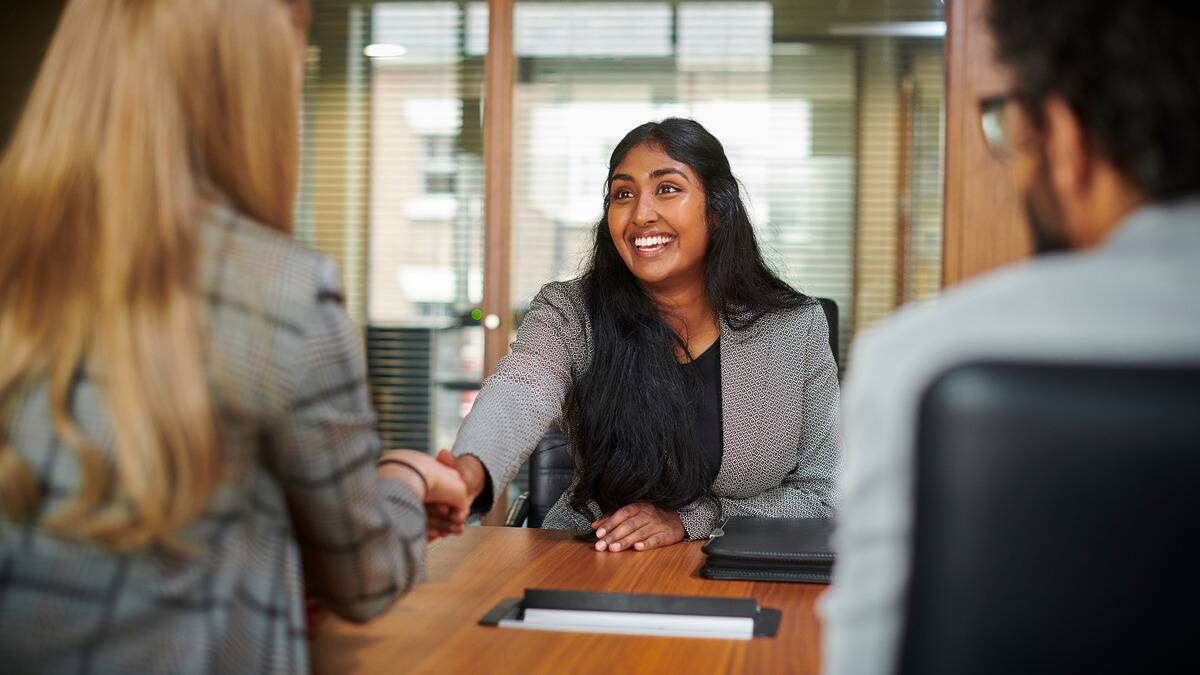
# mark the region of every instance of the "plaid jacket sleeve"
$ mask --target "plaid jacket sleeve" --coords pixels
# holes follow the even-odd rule
[[[285,490],[303,561],[307,590],[344,619],[363,622],[383,611],[412,586],[418,575],[425,548],[425,510],[413,491],[402,483],[378,477],[375,466],[381,450],[369,397],[360,334],[344,309],[335,266],[328,262],[322,272],[316,297],[303,327],[303,346],[295,374],[298,385],[283,418],[268,440],[269,461]]]

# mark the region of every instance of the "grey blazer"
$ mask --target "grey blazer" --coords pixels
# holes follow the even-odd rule
[[[417,579],[425,547],[425,514],[416,494],[399,482],[378,479],[374,465],[380,449],[367,389],[360,333],[343,308],[335,264],[314,252],[227,209],[218,208],[202,227],[202,281],[207,321],[206,340],[213,393],[218,406],[226,476],[203,513],[181,535],[201,551],[196,557],[176,556],[151,547],[120,555],[90,544],[49,535],[27,523],[0,518],[0,671],[19,673],[304,673],[309,669],[304,623],[304,593],[315,594],[339,615],[360,622],[384,610]],[[36,473],[43,499],[40,519],[63,503],[77,487],[79,470],[74,452],[67,448],[51,426],[46,384],[38,383],[19,401],[6,422],[6,440]],[[94,369],[82,367],[70,395],[72,417],[106,454],[111,454],[112,427]]]
[[[737,331],[723,322],[720,341],[723,423],[723,463],[711,488],[717,500],[703,499],[678,511],[689,539],[706,538],[724,516],[741,515],[798,517],[831,515],[838,501],[833,482],[839,456],[837,369],[828,344],[828,327],[822,310],[815,302],[790,312],[764,316],[746,331]],[[564,401],[572,383],[588,367],[593,351],[581,280],[546,284],[533,300],[510,351],[483,386],[455,441],[454,455],[475,454],[490,473],[496,496],[508,484],[548,427],[561,420]],[[549,512],[544,525],[551,528],[586,529],[589,521],[569,508],[570,489]]]

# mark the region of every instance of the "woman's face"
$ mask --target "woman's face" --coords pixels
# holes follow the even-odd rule
[[[643,143],[631,149],[612,173],[607,218],[608,227],[615,247],[634,276],[646,287],[666,289],[697,283],[703,284],[708,236],[706,220],[706,198],[700,179],[689,166],[675,160],[655,146]]]

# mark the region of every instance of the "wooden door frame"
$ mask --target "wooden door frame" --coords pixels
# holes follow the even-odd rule
[[[943,288],[994,268],[1028,256],[1031,246],[1022,207],[1008,168],[991,154],[983,137],[979,122],[978,97],[997,88],[1003,76],[993,58],[993,45],[985,20],[988,0],[950,0],[945,3],[947,16],[946,53],[946,134],[944,178]]]
[[[488,45],[484,61],[483,165],[485,182],[483,287],[484,345],[483,378],[487,378],[493,373],[499,360],[507,354],[514,321],[510,295],[511,255],[512,124],[515,63],[513,40],[513,20],[514,0],[489,0]],[[494,486],[500,493],[495,507],[485,520],[486,524],[502,524],[507,504],[503,490],[508,486]]]

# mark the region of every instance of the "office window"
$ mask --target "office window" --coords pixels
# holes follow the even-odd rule
[[[642,122],[674,115],[692,117],[706,126],[725,146],[768,258],[785,279],[806,293],[834,299],[840,305],[842,354],[855,333],[906,299],[935,293],[940,278],[941,94],[940,2],[863,3],[791,2],[521,2],[514,7],[514,42],[520,66],[514,104],[513,303],[518,313],[546,281],[575,277],[591,245],[595,225],[602,216],[602,190],[609,153],[625,133]]]
[[[429,450],[449,445],[478,388],[482,367],[482,330],[469,315],[482,295],[482,166],[481,99],[486,30],[474,39],[476,54],[465,49],[466,5],[454,1],[351,2],[346,0],[316,0],[305,99],[305,162],[298,206],[297,235],[341,262],[351,313],[363,326],[373,393],[385,445]]]
[[[943,161],[945,130],[944,82],[945,76],[943,45],[938,43],[919,43],[910,47],[910,67],[905,86],[911,113],[911,123],[908,127],[911,148],[906,169],[908,196],[900,207],[906,209],[908,232],[902,232],[900,242],[904,246],[902,288],[902,300],[922,300],[934,297],[941,288],[942,235],[943,229]]]
[[[452,195],[456,193],[458,170],[457,154],[455,146],[456,137],[449,135],[429,135],[422,139],[423,151],[420,169],[423,175],[425,193],[433,195],[443,194]]]
[[[905,300],[931,297],[940,289],[943,108],[943,6],[939,0],[859,0],[578,2],[521,0],[515,3],[513,39],[517,58],[512,137],[511,302],[518,315],[543,283],[577,275],[600,216],[607,158],[618,140],[638,123],[671,115],[693,116],[713,131],[726,147],[768,259],[785,278],[806,293],[833,298],[840,306],[842,354],[855,334]],[[483,216],[482,121],[488,10],[486,2],[316,0],[304,110],[302,186],[297,201],[297,236],[339,260],[351,313],[363,325],[376,400],[386,443],[427,449],[448,446],[480,383],[483,336],[470,313],[482,299]]]

